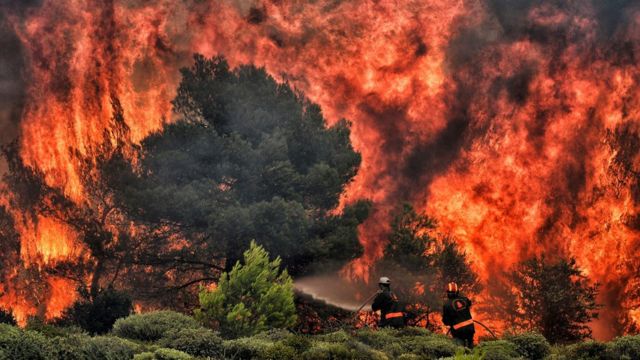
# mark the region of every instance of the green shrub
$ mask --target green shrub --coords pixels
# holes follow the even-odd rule
[[[393,344],[396,344],[402,340],[396,336],[400,335],[398,331],[391,329],[383,329],[376,331],[366,328],[368,329],[361,329],[356,332],[355,337],[358,340],[376,349],[384,349],[388,347]]]
[[[69,308],[64,313],[62,317],[56,321],[61,325],[75,325],[87,331],[92,334],[104,334],[110,331],[117,319],[128,316],[132,310],[132,301],[129,295],[111,288],[100,290],[100,292],[91,298],[87,293],[84,298],[77,301]]]
[[[423,359],[419,356],[415,354],[403,354],[399,356],[396,358],[399,360],[421,360]]]
[[[627,360],[636,359],[640,359],[640,334],[635,336],[629,336],[619,337],[615,339],[608,344],[609,349],[612,355],[615,355],[617,358]]]
[[[224,357],[227,358],[231,358],[241,360],[245,360],[264,358],[266,353],[273,344],[273,343],[266,340],[253,338],[240,338],[238,339],[223,341]]]
[[[508,360],[521,358],[517,350],[516,345],[508,341],[504,340],[496,340],[494,341],[488,341],[480,343],[474,352],[474,353],[482,355],[482,360]]]
[[[155,360],[155,356],[153,352],[142,352],[144,353],[135,354],[133,358],[133,360]]]
[[[139,351],[139,346],[136,344],[126,340],[111,336],[98,336],[89,339],[83,346],[83,352],[85,353],[88,360],[109,360],[132,359],[135,353]]]
[[[398,330],[394,330],[392,331],[396,333],[395,335],[399,337],[414,336],[430,336],[434,335],[432,332],[427,329],[419,327],[406,327]],[[392,329],[387,329],[390,330]]]
[[[343,330],[341,330],[334,332],[315,336],[315,337],[318,341],[336,343],[342,343],[347,342],[351,340],[351,336],[348,334]]]
[[[285,360],[298,358],[299,353],[292,347],[286,345],[282,342],[278,342],[269,347],[266,348],[262,355],[262,359],[267,360]]]
[[[220,355],[223,350],[223,341],[216,333],[208,329],[200,328],[202,329],[182,329],[178,328],[166,332],[164,336],[159,342],[162,347],[174,349],[181,351],[196,357],[215,357]]]
[[[530,332],[528,333],[524,333],[507,337],[507,340],[515,344],[518,353],[527,359],[532,360],[541,360],[550,355],[551,347],[548,341],[539,333]]]
[[[28,319],[25,330],[35,331],[49,338],[56,337],[64,337],[75,334],[84,334],[84,330],[77,326],[56,326],[52,324],[46,323],[41,319],[36,317],[33,317]]]
[[[159,348],[154,353],[154,360],[190,360],[194,358],[192,356],[184,352],[175,349]]]
[[[132,315],[125,318],[118,319],[115,323],[113,329],[113,333],[120,337],[137,340],[148,341],[156,341],[162,338],[169,330],[176,329],[193,329],[201,327],[197,321],[193,318],[173,311],[159,311]]]
[[[323,342],[314,342],[311,348],[306,351],[302,354],[302,359],[309,360],[329,360],[336,359],[359,360],[384,360],[389,358],[384,353],[376,351],[361,343],[352,340],[345,343]]]
[[[461,348],[455,344],[448,338],[441,336],[431,336],[429,337],[414,337],[407,340],[403,340],[403,344],[409,351],[426,359],[437,359],[443,357],[453,356]]]
[[[308,336],[302,335],[297,335],[291,334],[290,336],[280,341],[283,343],[283,344],[294,349],[298,353],[302,353],[311,347],[312,343]]]
[[[307,350],[311,345],[311,341],[307,335],[303,335],[295,334],[287,330],[283,329],[274,329],[267,331],[263,332],[252,337],[254,339],[267,341],[282,345],[288,347],[293,348],[296,352],[301,353]]]
[[[50,339],[52,351],[52,358],[63,360],[87,360],[88,357],[84,349],[85,344],[91,339],[88,336],[79,334],[75,334],[64,337],[55,337]]]
[[[8,359],[25,359],[36,360],[43,359],[43,360],[52,358],[53,354],[50,343],[44,336],[34,331],[23,331],[12,326],[4,324],[0,324],[0,349]]]
[[[204,323],[219,328],[222,334],[229,337],[248,336],[273,328],[285,328],[295,325],[297,318],[294,301],[293,282],[286,270],[280,271],[280,257],[270,262],[269,255],[263,248],[252,241],[249,249],[244,252],[244,264],[236,263],[231,272],[222,274],[221,278],[216,289],[212,291],[204,289],[199,294],[200,309],[196,310],[196,317]]]
[[[575,344],[568,347],[567,352],[567,358],[574,360],[599,360],[616,359],[609,351],[609,349],[606,344],[596,341],[592,340]]]

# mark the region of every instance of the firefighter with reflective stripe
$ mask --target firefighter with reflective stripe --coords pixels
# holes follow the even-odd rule
[[[380,289],[372,304],[372,311],[381,311],[381,315],[379,325],[381,327],[389,327],[400,328],[405,326],[405,315],[396,295],[392,292],[390,287],[391,283],[390,279],[387,277],[380,277],[379,284]]]
[[[472,303],[468,298],[460,295],[458,285],[454,282],[447,284],[447,299],[443,306],[442,320],[444,324],[450,327],[451,334],[457,342],[469,348],[473,348],[473,340],[475,332],[474,323],[470,311]]]

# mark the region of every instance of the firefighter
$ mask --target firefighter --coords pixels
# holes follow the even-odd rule
[[[405,326],[405,315],[396,295],[392,292],[390,287],[391,283],[390,279],[387,277],[381,277],[378,283],[380,290],[374,300],[372,306],[372,311],[380,311],[381,315],[379,325],[381,327],[387,327],[400,328]]]
[[[447,299],[443,306],[442,320],[444,324],[450,327],[451,334],[457,342],[466,347],[473,348],[474,337],[475,331],[474,322],[471,315],[470,310],[472,303],[468,298],[460,295],[458,285],[454,282],[447,284]]]

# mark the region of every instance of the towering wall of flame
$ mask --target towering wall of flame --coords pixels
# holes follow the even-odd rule
[[[61,188],[75,202],[87,201],[76,157],[93,157],[98,141],[111,122],[111,97],[120,99],[135,143],[170,119],[170,100],[178,80],[177,67],[188,62],[190,52],[226,55],[233,65],[250,62],[264,67],[275,76],[289,81],[321,105],[331,122],[345,116],[353,122],[353,144],[363,155],[362,169],[343,195],[343,203],[359,198],[372,198],[378,211],[360,230],[367,255],[350,269],[361,274],[381,254],[387,214],[400,201],[411,201],[439,219],[442,231],[451,232],[466,249],[484,279],[532,254],[547,253],[575,256],[591,277],[603,283],[603,299],[610,315],[626,314],[639,322],[638,303],[618,300],[636,291],[640,263],[633,257],[640,244],[640,194],[639,101],[640,7],[632,1],[554,1],[396,0],[318,1],[311,2],[242,0],[228,1],[138,1],[46,0],[9,17],[24,47],[29,86],[21,123],[21,156],[26,163],[43,172],[49,185]],[[36,227],[21,229],[23,252],[50,252],[54,258],[66,250],[49,251],[54,222],[43,220]],[[613,319],[605,317],[602,336],[611,331]]]

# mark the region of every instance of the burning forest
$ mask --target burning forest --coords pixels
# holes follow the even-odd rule
[[[580,326],[563,340],[592,336],[604,340],[636,333],[640,326],[640,142],[640,5],[636,1],[476,0],[387,1],[189,0],[32,0],[0,3],[0,92],[0,139],[4,156],[0,162],[0,307],[23,325],[34,317],[50,323],[69,315],[79,304],[113,292],[128,293],[137,312],[165,309],[187,312],[222,299],[201,295],[209,289],[231,289],[244,273],[233,266],[242,259],[263,259],[265,249],[292,278],[298,290],[346,310],[318,310],[306,294],[298,307],[312,318],[348,318],[376,287],[377,278],[388,275],[402,296],[418,314],[413,324],[442,330],[439,312],[446,284],[456,281],[474,302],[474,316],[499,332],[525,328],[542,317],[525,299],[534,282],[545,292],[575,292],[587,309],[576,318]],[[272,281],[288,284],[283,274]]]

